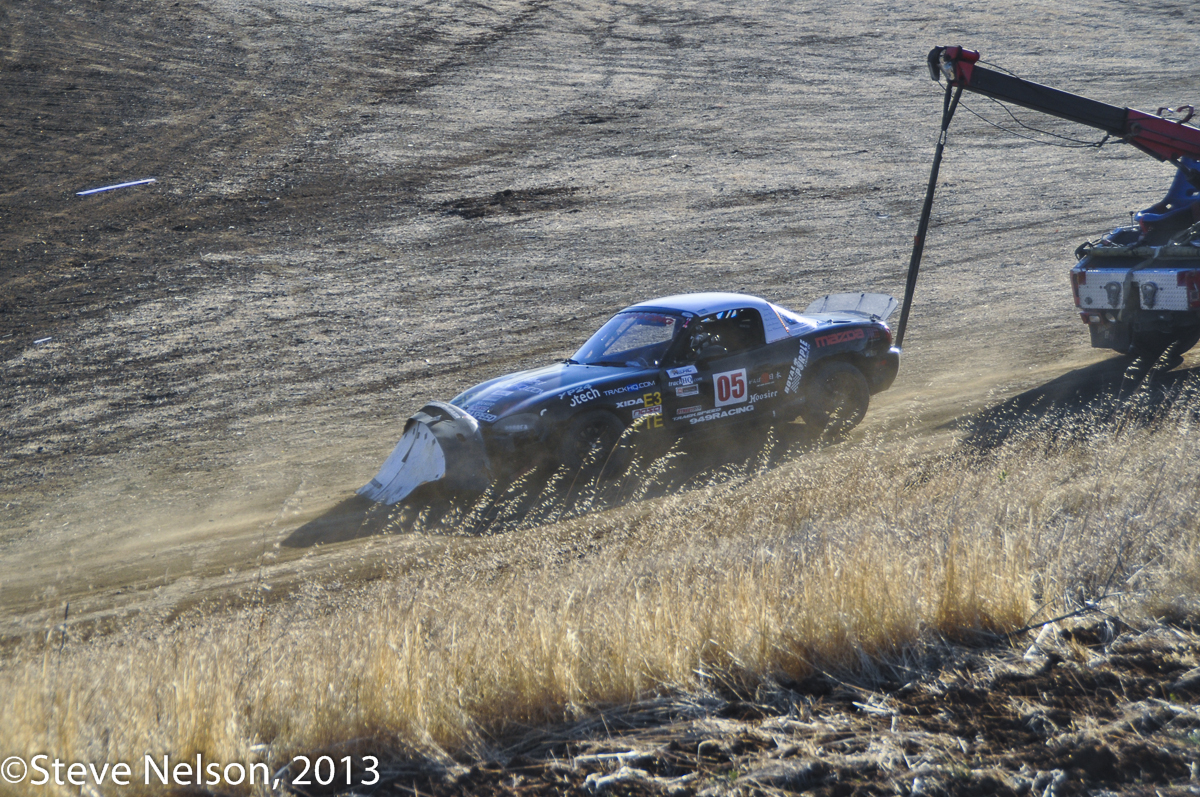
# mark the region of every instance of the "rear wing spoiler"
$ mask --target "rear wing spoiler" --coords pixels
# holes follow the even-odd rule
[[[804,314],[825,314],[837,312],[846,312],[860,314],[884,323],[898,305],[898,301],[889,295],[877,293],[836,293],[823,296],[814,301],[804,310]]]

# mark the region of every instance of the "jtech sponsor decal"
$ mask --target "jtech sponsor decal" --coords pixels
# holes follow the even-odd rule
[[[802,373],[806,366],[808,361],[810,351],[810,347],[807,342],[803,340],[799,342],[799,348],[798,353],[792,364],[784,390],[785,394],[790,393],[794,393],[798,391]]]
[[[694,375],[698,373],[697,367],[693,365],[688,365],[681,367],[669,369],[668,368],[667,373],[670,378],[675,378],[687,375]]]
[[[862,339],[866,336],[862,328],[855,328],[841,331],[815,338],[813,343],[818,347],[824,347]]]
[[[720,407],[732,404],[746,402],[748,396],[746,377],[746,368],[715,374],[713,380],[715,395],[715,407]]]
[[[570,407],[575,407],[598,398],[602,395],[599,391],[589,386],[570,396]],[[568,396],[564,395],[564,398]]]
[[[737,415],[754,410],[754,404],[748,404],[744,406],[732,408],[725,410],[716,409],[695,415],[689,418],[689,423],[694,424],[707,422]]]

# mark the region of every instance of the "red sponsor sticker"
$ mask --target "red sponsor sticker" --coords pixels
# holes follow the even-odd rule
[[[824,347],[865,338],[864,330],[861,328],[856,328],[833,333],[820,337],[814,338],[814,344],[818,347]]]

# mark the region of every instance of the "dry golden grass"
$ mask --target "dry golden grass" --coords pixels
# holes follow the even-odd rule
[[[654,695],[746,689],[823,670],[869,676],[880,668],[914,665],[931,643],[1010,631],[1105,595],[1146,613],[1194,613],[1200,585],[1200,470],[1200,399],[1194,379],[1158,411],[1135,400],[1112,404],[1106,420],[1017,419],[1024,431],[987,450],[963,445],[934,455],[882,438],[824,448],[769,472],[727,481],[700,490],[510,533],[511,557],[466,574],[458,562],[433,563],[357,593],[330,598],[319,589],[273,608],[210,615],[183,629],[141,628],[94,642],[27,651],[2,664],[0,750],[21,756],[41,752],[81,761],[139,760],[144,752],[278,765],[297,752],[367,750],[435,755],[484,753],[508,734]]]

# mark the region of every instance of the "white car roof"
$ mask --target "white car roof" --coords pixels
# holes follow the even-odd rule
[[[763,322],[765,338],[768,343],[801,333],[816,326],[797,317],[795,313],[776,306],[759,297],[738,293],[711,292],[675,295],[653,299],[630,306],[627,310],[656,308],[678,310],[702,316],[728,310],[752,308],[758,311]]]

